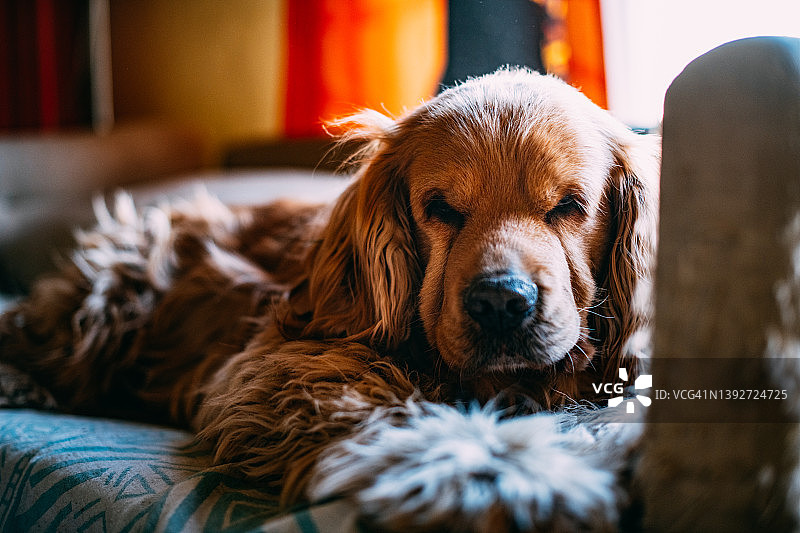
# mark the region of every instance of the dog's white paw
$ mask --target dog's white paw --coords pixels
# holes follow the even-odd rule
[[[398,531],[438,531],[489,532],[545,530],[568,531],[593,531],[616,530],[618,513],[615,469],[618,463],[597,452],[595,437],[579,426],[564,426],[564,415],[540,414],[504,420],[485,410],[474,409],[468,412],[439,404],[409,402],[405,407],[379,412],[355,434],[331,447],[320,458],[309,491],[313,500],[342,495],[352,499],[365,520],[383,530]]]

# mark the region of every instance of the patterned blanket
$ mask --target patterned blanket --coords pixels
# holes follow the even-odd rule
[[[0,409],[0,531],[173,532],[205,531],[214,532],[358,532],[353,511],[342,502],[332,502],[276,518],[273,504],[259,488],[210,467],[211,457],[209,449],[197,444],[189,433],[174,429],[121,421],[74,416],[26,409]]]

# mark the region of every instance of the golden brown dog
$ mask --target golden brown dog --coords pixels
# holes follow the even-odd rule
[[[506,436],[505,450],[525,450],[530,483],[541,483],[544,492],[502,488],[514,469],[477,466],[464,483],[487,483],[498,494],[480,504],[423,502],[412,512],[391,512],[391,490],[383,492],[381,507],[355,481],[342,478],[332,457],[358,471],[356,446],[384,442],[384,450],[362,458],[376,481],[382,469],[402,464],[388,441],[371,433],[381,423],[425,435],[419,420],[440,416],[439,430],[447,435],[455,417],[474,424],[482,415],[498,428],[503,422],[485,413],[442,412],[433,404],[492,400],[536,412],[593,398],[590,383],[614,378],[622,365],[633,374],[646,345],[649,279],[656,236],[658,139],[634,134],[578,92],[557,79],[521,70],[504,70],[451,88],[396,121],[370,111],[339,123],[364,144],[352,184],[332,206],[304,206],[286,202],[260,207],[228,208],[208,196],[139,211],[122,195],[113,214],[98,206],[99,227],[81,235],[73,263],[56,276],[40,281],[29,298],[1,317],[0,357],[39,378],[66,409],[155,418],[189,426],[214,445],[217,460],[274,489],[284,507],[307,498],[310,479],[312,497],[354,493],[365,514],[385,527],[426,529],[471,522],[473,528],[516,528],[613,520],[608,498],[598,494],[612,483],[596,463],[584,464],[574,445],[559,440],[548,453],[534,448],[560,431],[541,419]],[[577,466],[558,475],[570,477],[567,489],[534,463],[551,454],[568,456]],[[426,491],[411,483],[397,502],[425,498]],[[543,505],[541,494],[547,493],[561,504]],[[429,479],[448,477],[430,466]],[[579,503],[564,503],[574,491]]]

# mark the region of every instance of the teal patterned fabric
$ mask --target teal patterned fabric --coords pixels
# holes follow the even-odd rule
[[[334,502],[276,519],[274,507],[265,493],[250,484],[209,467],[211,460],[210,450],[194,442],[190,434],[179,430],[121,421],[72,416],[56,413],[17,409],[0,410],[0,531],[139,532],[161,531],[166,532],[243,532],[248,531],[312,533],[357,531],[353,511],[342,502]]]

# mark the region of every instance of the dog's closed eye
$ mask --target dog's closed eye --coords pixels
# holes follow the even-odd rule
[[[440,222],[455,228],[461,228],[464,224],[466,216],[464,214],[453,207],[447,202],[442,192],[434,189],[428,196],[424,204],[424,212],[427,219]]]
[[[582,216],[586,214],[586,208],[580,196],[576,193],[568,193],[551,209],[547,213],[545,219],[549,225],[563,219],[573,216]]]

